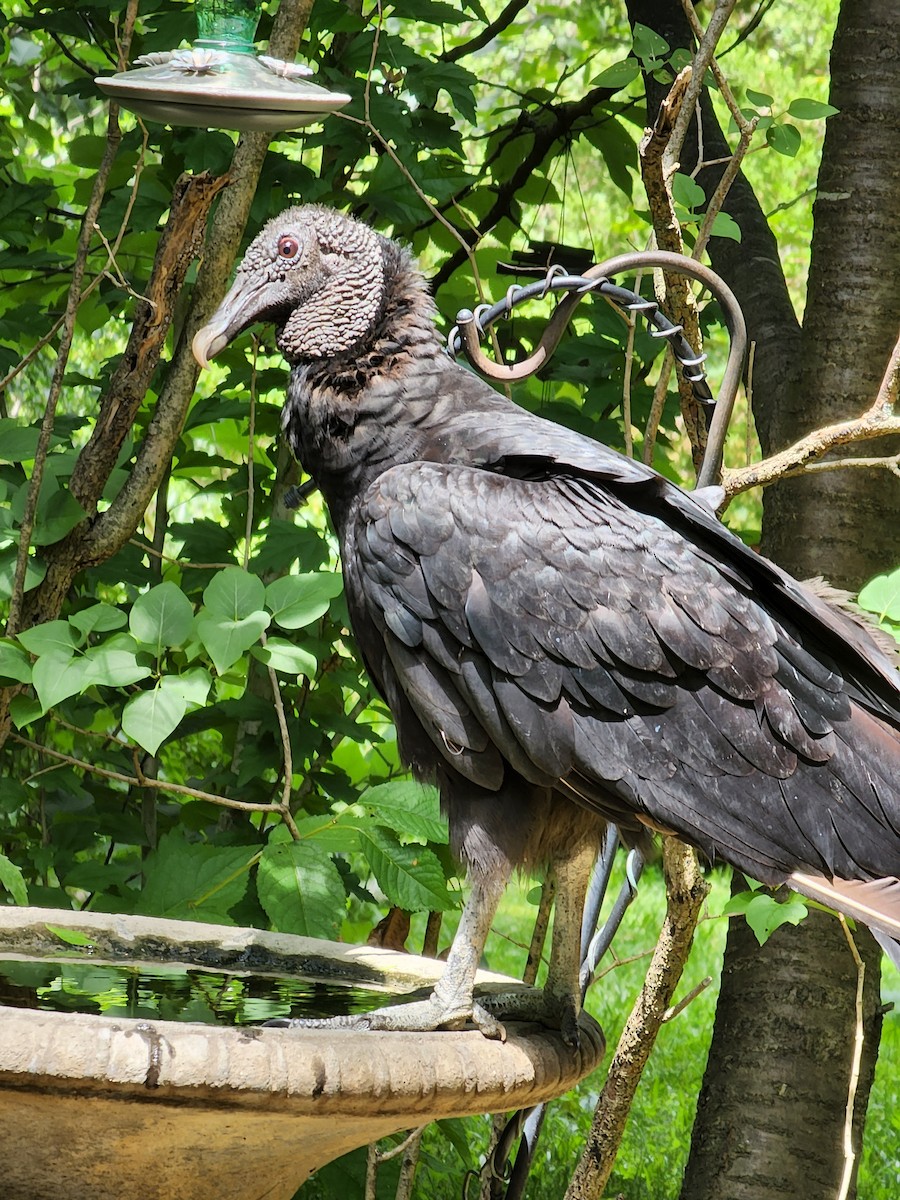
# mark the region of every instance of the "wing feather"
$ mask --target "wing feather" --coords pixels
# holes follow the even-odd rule
[[[797,869],[811,878],[899,874],[900,800],[895,766],[900,749],[900,729],[860,706],[871,685],[846,684],[834,661],[799,635],[795,609],[763,606],[739,559],[720,563],[710,549],[591,479],[513,477],[467,466],[420,462],[386,470],[364,495],[357,522],[358,604],[386,638],[391,668],[444,765],[485,786],[501,787],[503,763],[531,784],[554,786],[636,827],[642,822],[681,833],[714,857],[723,857],[766,883],[782,882]]]

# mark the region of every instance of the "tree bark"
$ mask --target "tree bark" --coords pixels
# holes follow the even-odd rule
[[[799,929],[781,928],[761,950],[743,921],[734,922],[728,939],[719,1007],[682,1195],[685,1200],[736,1200],[802,1196],[815,1200],[835,1197],[843,1169],[842,1137],[855,1021],[856,970],[842,932],[834,920],[814,913]],[[828,122],[818,185],[807,305],[802,332],[781,388],[754,391],[754,413],[765,454],[779,449],[811,429],[859,413],[871,402],[897,335],[900,307],[895,281],[900,264],[900,230],[896,222],[900,183],[896,155],[900,137],[900,82],[896,75],[900,30],[898,7],[867,0],[844,0],[836,30],[831,63],[831,102],[842,111]],[[877,571],[895,563],[900,552],[900,487],[888,472],[842,471],[783,481],[764,494],[763,551],[801,578],[823,573],[835,584],[856,588]],[[865,930],[856,937],[867,968],[862,1018],[866,1040],[854,1114],[854,1144],[858,1151],[877,1052],[880,952]],[[867,442],[863,454],[888,453]]]
[[[761,948],[743,918],[731,923],[725,955],[713,1039],[697,1112],[690,1156],[681,1190],[681,1200],[835,1200],[843,1171],[843,1136],[856,1018],[857,970],[838,920],[826,914],[812,911],[800,927],[781,926]],[[879,949],[869,935],[855,937],[866,965],[863,1011],[864,1055],[853,1112],[854,1145],[858,1153],[880,1032]]]
[[[831,103],[841,111],[828,121],[814,209],[814,231],[798,383],[770,411],[760,430],[764,453],[777,450],[818,426],[859,415],[874,397],[900,326],[900,223],[897,218],[900,193],[900,5],[879,0],[843,0],[831,58]],[[900,555],[900,481],[890,472],[842,470],[782,481],[765,492],[764,551],[802,579],[825,573],[835,585],[855,588],[875,574],[895,566]],[[900,438],[843,449],[840,456],[897,454]]]
[[[743,230],[741,244],[713,237],[709,257],[741,301],[755,347],[753,415],[767,456],[813,428],[842,417],[858,415],[872,402],[896,337],[900,308],[896,284],[900,259],[896,214],[900,200],[897,57],[900,20],[897,7],[870,0],[844,0],[832,55],[832,103],[843,111],[829,121],[820,174],[807,310],[802,331],[792,309],[772,233],[747,181],[740,176],[724,205]],[[838,921],[815,913],[797,929],[780,929],[761,950],[743,920],[731,923],[716,1022],[681,1200],[835,1200],[843,1171],[842,1139],[856,1019],[857,970]],[[764,551],[801,578],[823,573],[838,585],[857,586],[897,558],[900,547],[900,488],[888,472],[845,471],[786,481],[765,494]],[[865,931],[855,935],[867,967],[863,1020],[866,1044],[854,1111],[857,1148],[877,1052],[879,952]],[[679,0],[628,0],[629,17],[655,29],[674,47],[691,41]],[[728,153],[707,97],[701,100],[705,159]],[[690,171],[698,161],[695,130],[682,151],[682,169]],[[709,197],[723,167],[702,169],[698,179]],[[647,81],[651,116],[665,85]],[[886,452],[868,441],[865,455]]]

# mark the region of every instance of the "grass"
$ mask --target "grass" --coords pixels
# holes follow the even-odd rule
[[[606,1194],[633,1200],[677,1200],[689,1149],[692,1124],[712,1032],[727,922],[717,916],[728,897],[728,873],[719,870],[710,874],[712,888],[676,1001],[709,974],[714,982],[662,1029],[639,1087],[626,1132]],[[589,998],[588,1008],[605,1030],[610,1056],[640,988],[664,913],[666,899],[659,871],[649,870],[614,944],[621,965],[607,965],[609,954]],[[900,1111],[896,1104],[896,1079],[900,1058],[900,1012],[886,1013],[876,1081],[871,1095],[858,1192],[859,1200],[896,1200],[900,1175]],[[527,1192],[529,1200],[560,1200],[584,1142],[603,1077],[603,1068],[550,1108]],[[532,883],[523,879],[509,888],[487,947],[487,963],[493,969],[520,976],[535,909],[529,899]],[[425,1145],[429,1152],[414,1192],[418,1198],[458,1195],[464,1153],[434,1132]],[[476,1160],[487,1139],[487,1122],[475,1120],[465,1123],[471,1163]],[[900,1002],[900,975],[885,959],[883,987],[884,1001]],[[459,1130],[453,1129],[454,1140],[459,1148]]]

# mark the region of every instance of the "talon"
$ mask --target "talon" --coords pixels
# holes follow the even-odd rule
[[[471,1020],[479,1031],[487,1038],[505,1043],[507,1039],[507,1033],[504,1024],[496,1019],[482,1004],[474,1001],[472,1007]]]

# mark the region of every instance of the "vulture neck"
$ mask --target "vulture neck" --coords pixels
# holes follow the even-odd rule
[[[446,353],[434,324],[434,306],[423,279],[403,249],[385,240],[382,246],[385,276],[384,303],[370,330],[355,346],[320,358],[294,359],[282,421],[292,452],[321,489],[338,530],[345,526],[363,492],[378,475],[395,465],[422,459],[446,461],[448,456],[440,437],[449,419],[461,413],[513,408],[511,402],[461,368]]]

